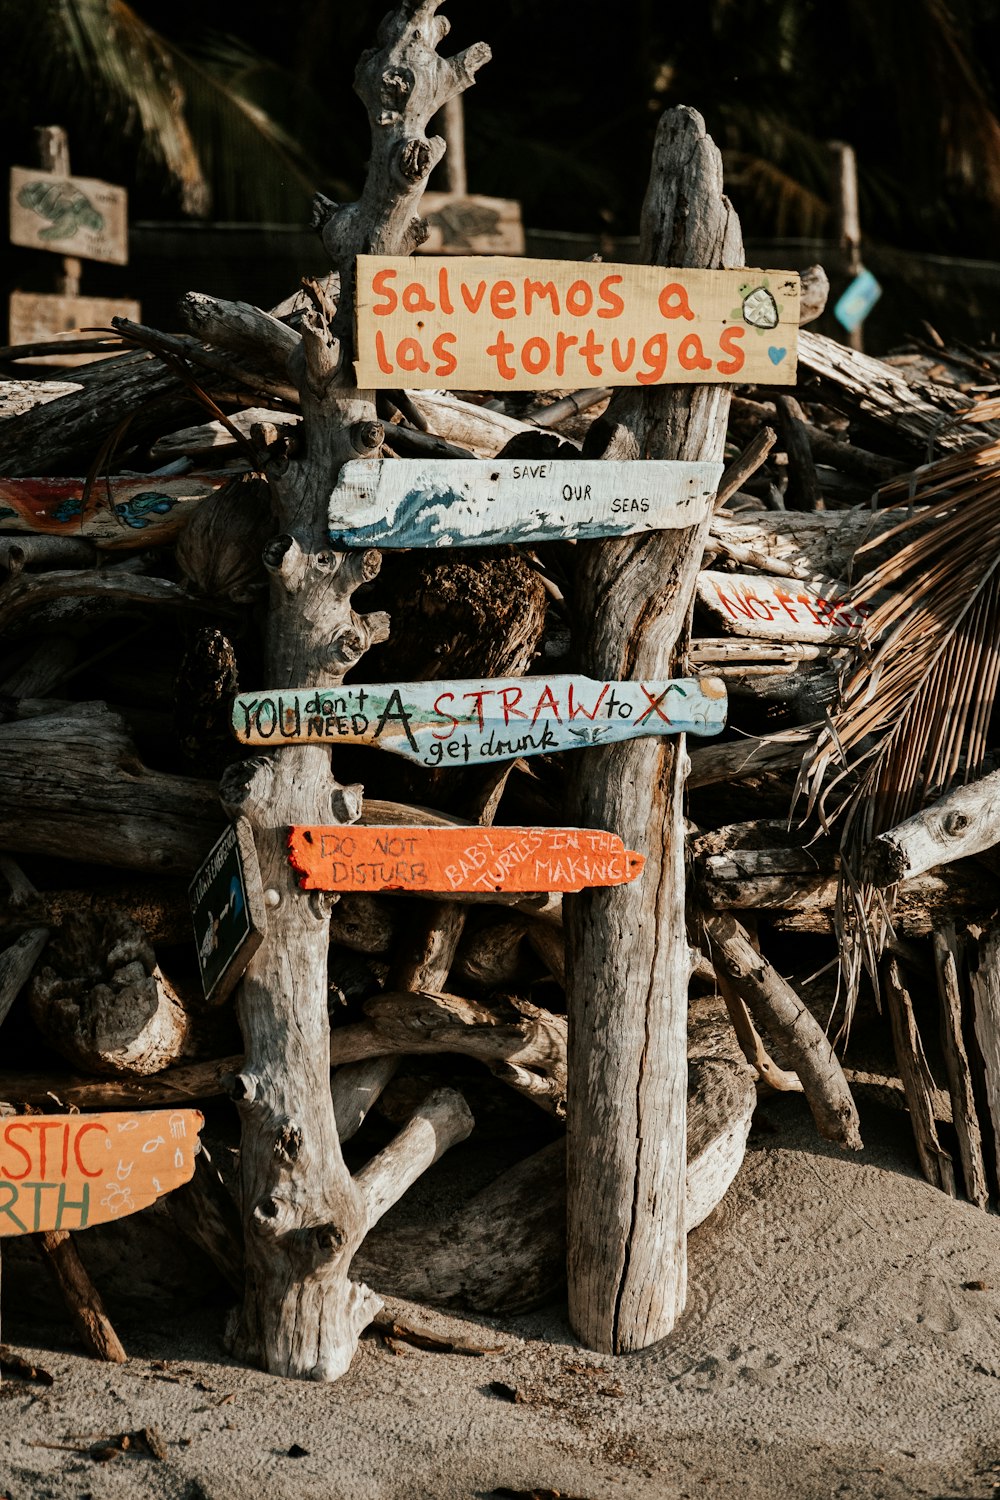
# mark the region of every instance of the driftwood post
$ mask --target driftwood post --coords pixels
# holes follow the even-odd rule
[[[448,1144],[468,1133],[472,1122],[461,1095],[439,1090],[385,1150],[352,1179],[341,1156],[331,1094],[327,993],[328,903],[322,894],[301,892],[287,858],[288,825],[356,821],[361,811],[361,787],[339,787],[331,771],[329,750],[318,746],[289,746],[234,768],[224,785],[225,801],[254,827],[268,910],[269,935],[248,969],[238,1003],[247,1056],[234,1087],[242,1118],[242,1190],[246,1235],[246,1294],[232,1342],[238,1355],[280,1375],[332,1379],[347,1371],[360,1333],[381,1306],[372,1291],[348,1277],[352,1257],[371,1225]],[[284,687],[336,685],[367,648],[387,634],[386,615],[358,616],[351,608],[351,596],[381,565],[378,552],[337,554],[328,545],[328,499],[344,460],[379,454],[383,436],[372,393],[352,386],[353,259],[360,253],[407,254],[427,232],[416,214],[426,178],[445,150],[443,140],[425,138],[425,126],[438,109],[468,86],[490,52],[482,43],[449,60],[436,55],[449,23],[435,15],[441,0],[406,0],[380,23],[377,47],[361,56],[355,82],[373,125],[371,164],[362,200],[340,208],[322,199],[324,243],[342,280],[335,314],[318,285],[289,369],[302,394],[303,439],[293,452],[277,455],[267,469],[280,531],[264,552],[271,580],[264,663],[268,682]]]
[[[569,1045],[568,1136],[568,1259],[570,1319],[578,1336],[590,1347],[611,1353],[640,1349],[669,1333],[684,1305],[686,1288],[685,1191],[686,1019],[690,956],[685,932],[683,792],[687,753],[681,737],[595,749],[574,769],[575,811],[581,825],[613,829],[647,856],[644,877],[631,887],[585,893],[567,900]],[[587,623],[581,663],[589,674],[628,678],[669,676],[687,617],[709,527],[709,519],[698,527],[588,545],[578,577],[578,619]],[[697,112],[679,107],[661,118],[642,221],[641,259],[674,267],[737,267],[744,262],[739,220],[724,195],[721,158]],[[718,461],[723,457],[730,393],[722,386],[619,391],[599,427],[606,457]]]

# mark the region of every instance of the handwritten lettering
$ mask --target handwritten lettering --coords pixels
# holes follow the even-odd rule
[[[482,260],[456,257],[418,262],[363,255],[357,259],[357,379],[361,386],[396,384],[404,373],[416,386],[441,383],[439,338],[452,339],[447,359],[455,385],[537,388],[555,380],[578,385],[641,385],[680,381],[767,377],[768,383],[794,383],[799,286],[793,272],[665,270],[650,266],[609,266],[495,258],[485,270]]]

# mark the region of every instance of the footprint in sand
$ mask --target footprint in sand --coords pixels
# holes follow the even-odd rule
[[[937,1278],[925,1275],[920,1284],[915,1319],[917,1324],[933,1332],[946,1334],[956,1332],[962,1323],[961,1315],[946,1284]]]

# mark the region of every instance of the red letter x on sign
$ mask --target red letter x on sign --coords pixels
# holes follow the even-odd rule
[[[661,720],[669,725],[671,721],[661,707],[670,689],[666,689],[657,697],[652,694],[644,684],[640,684],[641,690],[647,699],[649,705],[636,722],[641,724],[655,711]]]

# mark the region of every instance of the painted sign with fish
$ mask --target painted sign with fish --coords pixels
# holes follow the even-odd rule
[[[374,745],[431,768],[495,762],[653,736],[668,736],[685,732],[703,736],[718,734],[725,724],[727,702],[724,682],[714,677],[646,682],[599,681],[571,675],[562,676],[420,682],[244,692],[235,698],[232,721],[236,738],[248,745],[329,743]]]
[[[127,193],[125,189],[94,179],[68,176],[12,166],[10,182],[10,239],[13,244],[88,259],[123,265],[128,261],[127,225]]]

